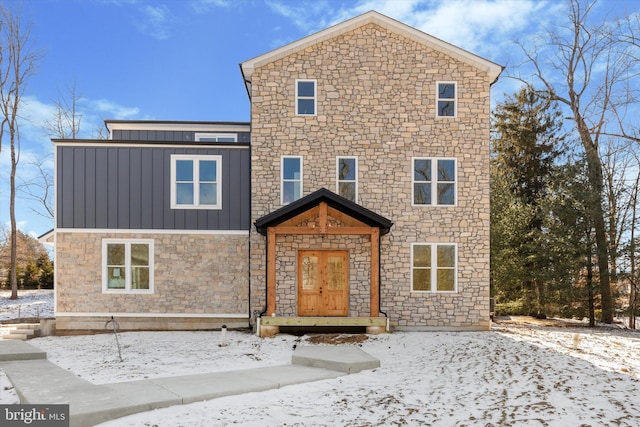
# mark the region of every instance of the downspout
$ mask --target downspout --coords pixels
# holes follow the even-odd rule
[[[381,271],[382,273],[381,264],[381,251],[382,237],[382,233],[378,233],[378,260],[379,258],[378,267],[378,288],[379,286],[378,293],[378,311],[382,314],[388,319],[389,317],[387,313],[381,309],[382,296],[381,291],[382,286],[381,285],[382,279]]]
[[[251,291],[252,284],[251,279],[251,251],[252,229],[251,223],[252,207],[252,191],[251,178],[252,174],[251,163],[252,157],[251,130],[251,121],[250,124],[250,130],[249,153],[249,217],[249,230],[248,239],[249,237],[248,246],[248,325],[250,330],[253,328],[251,323],[252,317],[251,304],[252,306]]]
[[[267,314],[268,306],[268,280],[265,279],[265,303],[264,308],[261,312],[257,314],[257,317],[262,317],[266,312]],[[268,269],[269,249],[269,235],[268,230],[265,236],[266,240],[266,249],[265,251],[267,263],[267,267]],[[267,278],[268,276],[268,271],[267,273]]]

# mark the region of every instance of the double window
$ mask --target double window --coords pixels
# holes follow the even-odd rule
[[[436,104],[437,110],[436,114],[438,117],[457,117],[457,86],[456,82],[436,82],[437,96]]]
[[[316,115],[316,80],[296,80],[295,84],[296,110],[296,115]]]
[[[213,155],[171,155],[171,208],[176,209],[221,209],[221,189],[222,163],[221,156]]]
[[[341,196],[348,199],[353,202],[357,203],[357,179],[358,175],[357,170],[357,157],[337,157],[336,165],[337,164],[336,178],[337,186],[337,193]]]
[[[412,291],[421,292],[453,292],[457,291],[457,246],[453,244],[427,243],[414,243],[412,246],[412,254],[411,258],[412,266]]]
[[[413,205],[451,206],[456,204],[456,160],[448,158],[412,158],[412,194]]]
[[[303,180],[302,169],[302,156],[283,156],[281,159],[281,203],[284,205],[288,204],[302,197]]]
[[[137,239],[133,240],[113,239],[103,239],[102,244],[102,255],[103,271],[102,278],[103,292],[126,293],[153,293],[153,259],[154,249],[153,240],[147,240]]]

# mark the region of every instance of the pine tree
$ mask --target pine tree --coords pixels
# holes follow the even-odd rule
[[[555,105],[540,97],[530,88],[525,87],[497,107],[493,115],[492,132],[492,227],[498,231],[492,234],[492,247],[496,246],[492,259],[492,271],[505,273],[505,262],[510,265],[510,274],[494,274],[494,286],[502,289],[511,288],[509,292],[513,296],[513,287],[519,288],[526,312],[540,318],[545,318],[546,292],[545,282],[548,278],[550,260],[546,245],[546,238],[543,227],[546,215],[543,202],[547,196],[549,184],[553,175],[555,162],[560,154],[563,141],[560,112]]]

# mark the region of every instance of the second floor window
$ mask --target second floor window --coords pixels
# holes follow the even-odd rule
[[[171,208],[176,209],[221,209],[221,162],[221,156],[209,155],[194,156],[190,155],[171,155]]]
[[[316,80],[296,80],[296,115],[316,115]]]
[[[357,157],[337,157],[337,191],[339,195],[348,199],[354,202],[357,202]]]
[[[288,204],[302,197],[302,156],[286,156],[281,158],[281,204]]]
[[[453,117],[457,116],[457,107],[456,103],[457,95],[457,86],[455,82],[437,82],[437,117]]]
[[[422,205],[451,206],[456,204],[456,160],[444,158],[413,158],[413,175],[412,179],[413,185],[413,205]]]

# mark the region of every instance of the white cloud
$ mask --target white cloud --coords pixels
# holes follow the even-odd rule
[[[266,3],[275,12],[291,20],[293,25],[310,33],[372,10],[376,11],[427,33],[442,40],[497,62],[507,60],[514,51],[518,50],[514,43],[517,39],[525,37],[543,27],[552,17],[557,16],[559,8],[565,7],[563,3],[532,0],[460,0],[456,1],[440,0],[362,0],[347,8],[334,8],[335,3],[325,1],[315,2],[289,2],[278,0],[271,0]]]
[[[106,99],[88,100],[88,99],[84,101],[85,108],[89,111],[94,111],[106,117],[107,116],[114,119],[129,119],[137,116],[140,112],[139,107],[129,107],[120,105],[112,101]]]
[[[197,13],[204,13],[215,7],[222,8],[230,7],[232,4],[232,2],[228,0],[192,0],[191,3],[192,9]]]
[[[135,24],[141,32],[159,40],[164,40],[170,38],[170,32],[174,18],[167,6],[163,5],[143,5],[138,8],[142,15],[142,19]]]

